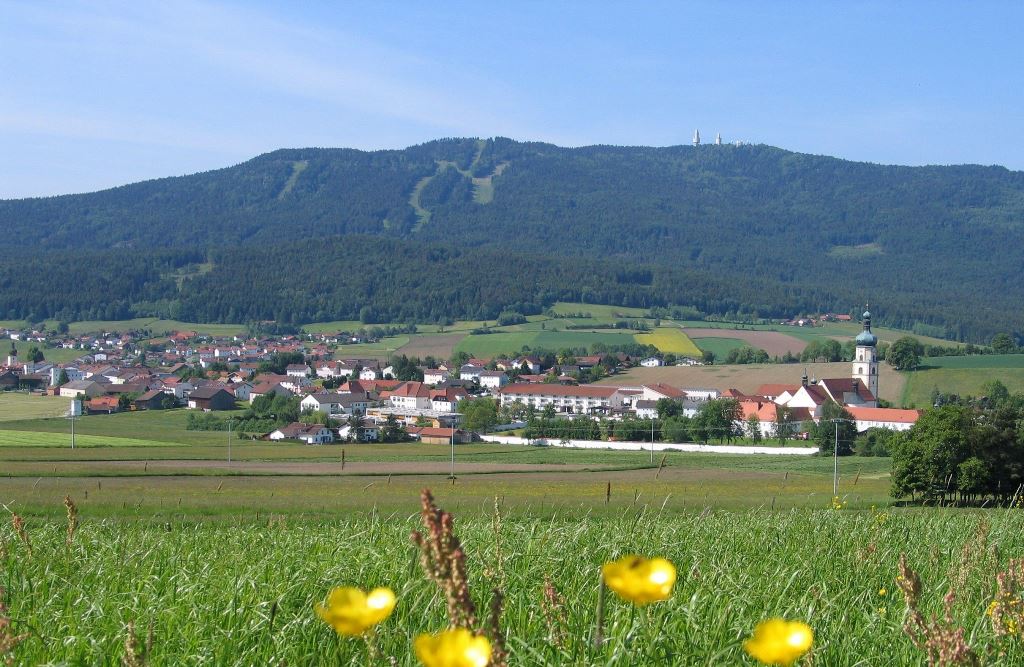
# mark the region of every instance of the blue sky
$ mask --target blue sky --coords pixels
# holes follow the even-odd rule
[[[0,198],[83,192],[139,180],[223,167],[280,147],[345,146],[367,149],[398,148],[445,136],[507,136],[566,145],[607,144],[671,145],[688,142],[696,127],[707,141],[720,131],[724,139],[766,143],[794,150],[883,163],[916,164],[982,163],[1024,169],[1024,49],[1018,32],[1024,23],[1024,2],[637,2],[360,2],[33,2],[0,2]]]

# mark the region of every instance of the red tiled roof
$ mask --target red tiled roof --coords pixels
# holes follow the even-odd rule
[[[843,403],[843,396],[847,393],[855,393],[864,401],[874,401],[875,397],[863,382],[850,378],[819,379],[818,386],[824,387],[827,392],[839,403]]]
[[[768,384],[763,384],[755,391],[755,395],[759,396],[776,397],[788,391],[792,394],[799,389],[801,385],[797,384],[766,383]]]
[[[400,385],[390,392],[389,396],[408,397],[429,397],[430,393],[428,388],[422,383],[417,381],[407,381]]]
[[[686,398],[687,394],[684,390],[662,383],[644,385],[644,387],[661,394],[670,398]]]
[[[846,410],[856,419],[860,421],[870,421],[900,423],[916,423],[921,413],[919,410],[910,410],[886,408],[847,407]]]

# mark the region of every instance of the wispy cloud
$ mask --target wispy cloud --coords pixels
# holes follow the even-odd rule
[[[287,21],[241,6],[194,1],[170,3],[128,3],[109,5],[17,6],[18,19],[43,27],[34,47],[63,46],[70,55],[96,53],[109,59],[115,52],[128,81],[112,82],[97,81],[97,85],[137,87],[138,92],[121,91],[122,95],[142,97],[147,86],[159,87],[158,72],[151,83],[137,80],[146,76],[146,63],[180,64],[179,77],[190,71],[230,82],[251,97],[266,96],[271,108],[275,98],[290,98],[324,113],[334,110],[356,116],[416,124],[433,135],[467,132],[517,134],[526,129],[509,124],[507,113],[493,113],[490,109],[507,109],[516,94],[486,76],[477,76],[468,68],[445,72],[445,64],[431,60],[430,55],[413,55],[389,45],[372,42],[342,29]],[[247,121],[260,114],[273,115],[273,109],[237,108],[232,130],[205,131],[189,110],[179,108],[133,115],[118,107],[116,96],[96,113],[87,108],[68,109],[66,102],[22,94],[17,104],[6,103],[0,115],[0,128],[15,131],[50,132],[60,137],[75,134],[86,137],[194,145],[210,149],[236,150],[252,144],[251,130],[246,128]],[[187,90],[181,96],[190,102]]]

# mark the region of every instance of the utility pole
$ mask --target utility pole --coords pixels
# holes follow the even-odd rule
[[[854,419],[853,421],[847,419],[835,418],[831,420],[835,426],[834,459],[833,492],[833,497],[838,496],[838,426],[839,422],[856,423]]]
[[[228,429],[227,452],[227,461],[230,466],[232,460],[231,453],[232,426],[232,420],[230,417],[228,420]]]
[[[455,429],[454,425],[450,428],[452,429],[450,442],[451,446],[451,468],[450,477],[454,482],[455,476],[455,456],[454,437]]]
[[[838,424],[838,420],[833,420],[835,428],[834,458],[834,466],[833,489],[833,497],[838,497]]]
[[[654,460],[654,448],[655,426],[655,420],[656,419],[652,418],[651,423],[651,437],[650,458],[650,462],[653,466]]]

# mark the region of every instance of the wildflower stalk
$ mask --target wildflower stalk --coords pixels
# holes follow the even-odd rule
[[[29,636],[28,633],[16,634],[12,626],[12,621],[7,614],[7,608],[4,602],[5,594],[5,590],[0,586],[0,663],[10,666],[14,664],[14,650]]]
[[[67,522],[66,545],[70,547],[73,541],[75,533],[79,525],[78,516],[78,510],[76,505],[67,494],[64,499],[64,504],[67,510]]]
[[[966,643],[964,629],[956,625],[952,617],[952,609],[956,597],[952,589],[943,597],[944,615],[942,619],[936,617],[926,620],[918,608],[922,589],[920,577],[907,563],[905,554],[901,554],[899,562],[899,575],[896,580],[897,585],[903,593],[907,605],[908,613],[903,629],[917,648],[925,653],[930,667],[978,667],[980,663],[978,657]]]
[[[603,575],[599,577],[599,587],[596,614],[595,623],[595,630],[593,640],[595,648],[600,648],[604,643],[604,610],[606,594],[606,586]]]
[[[30,557],[33,553],[33,549],[25,525],[24,519],[19,515],[15,513],[12,513],[12,521],[13,527],[18,536],[24,544],[29,553]]]

